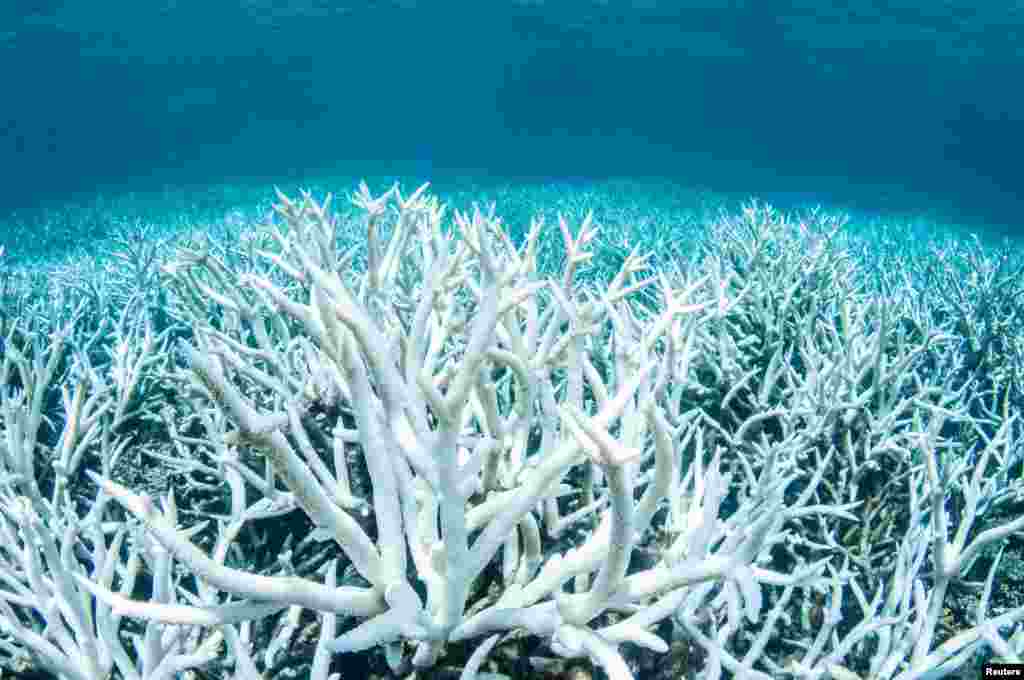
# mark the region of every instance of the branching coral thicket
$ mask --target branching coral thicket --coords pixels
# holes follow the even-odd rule
[[[131,237],[118,252],[143,254],[114,278],[119,294],[90,293],[113,317],[99,322],[83,306],[45,334],[31,316],[9,322],[0,375],[0,646],[11,668],[39,667],[68,679],[169,678],[199,668],[226,678],[335,677],[344,663],[405,675],[440,668],[470,679],[561,673],[574,664],[597,666],[613,680],[641,677],[938,678],[988,654],[1019,662],[1024,607],[1005,607],[999,589],[1005,547],[1022,528],[1018,270],[979,251],[963,272],[944,261],[904,274],[869,269],[855,254],[842,221],[815,214],[791,219],[756,203],[715,223],[703,245],[675,259],[629,247],[601,254],[598,221],[535,220],[517,241],[491,208],[449,214],[423,187],[406,196],[397,187],[375,196],[364,184],[350,199],[363,213],[365,242],[354,248],[328,201],[278,196],[276,229],[219,240],[189,236],[166,255]]]

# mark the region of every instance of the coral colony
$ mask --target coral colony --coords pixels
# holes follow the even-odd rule
[[[48,316],[7,296],[0,404],[0,649],[9,670],[42,671],[66,680],[206,678],[521,677],[886,679],[929,680],[988,661],[1020,662],[1024,605],[1008,587],[1014,536],[1022,530],[1020,273],[975,246],[920,262],[900,253],[871,267],[840,223],[816,214],[798,222],[756,204],[716,221],[706,245],[692,253],[603,247],[595,221],[536,220],[517,236],[490,210],[449,213],[424,187],[406,196],[396,187],[374,198],[364,183],[351,199],[362,212],[359,242],[341,238],[342,222],[329,203],[279,194],[272,226],[219,241],[193,234],[151,250],[139,240],[111,294],[97,290]]]

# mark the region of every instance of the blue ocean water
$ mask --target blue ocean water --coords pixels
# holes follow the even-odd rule
[[[132,259],[123,242],[168,229],[236,231],[265,219],[277,185],[293,195],[303,187],[317,195],[351,191],[361,177],[371,178],[376,191],[397,179],[409,190],[427,179],[445,199],[493,201],[519,237],[535,212],[571,214],[575,222],[592,206],[603,224],[658,234],[657,246],[676,247],[716,209],[756,198],[788,211],[815,206],[892,226],[874,233],[898,235],[920,246],[932,224],[953,224],[969,233],[1018,238],[1024,201],[1024,103],[1022,97],[1024,10],[1019,2],[697,0],[690,2],[590,0],[401,0],[344,3],[327,0],[113,0],[92,3],[55,0],[11,0],[0,5],[0,254],[0,265],[121,237],[121,263]],[[986,329],[1006,327],[985,299],[978,314]],[[103,269],[65,268],[65,281]],[[1016,362],[1019,354],[991,349],[990,356]],[[964,353],[976,369],[982,351]]]
[[[686,2],[635,1],[353,2],[254,0],[214,3],[186,0],[89,3],[37,0],[6,3],[0,11],[0,67],[6,88],[0,113],[0,211],[28,207],[43,200],[180,183],[310,177],[321,171],[519,179],[629,177],[664,177],[777,201],[831,201],[869,211],[937,209],[1010,233],[1018,224],[1022,197],[1019,161],[1024,152],[1024,111],[1021,95],[1023,9],[1012,2],[756,2],[745,0]]]

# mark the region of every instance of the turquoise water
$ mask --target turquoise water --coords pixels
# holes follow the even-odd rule
[[[456,176],[478,183],[652,178],[739,196],[757,196],[785,207],[790,198],[883,214],[894,211],[940,213],[957,222],[987,223],[992,231],[1011,235],[1019,221],[1021,193],[1017,161],[1024,150],[1019,87],[1021,13],[1005,3],[836,3],[674,2],[282,2],[208,3],[187,0],[151,3],[8,3],[0,17],[0,67],[7,81],[0,138],[0,215],[56,202],[181,186],[302,182],[330,176]]]

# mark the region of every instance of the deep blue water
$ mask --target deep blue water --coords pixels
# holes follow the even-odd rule
[[[1018,228],[1022,205],[1024,10],[1017,2],[808,2],[804,1],[604,2],[477,1],[340,3],[318,0],[68,2],[20,0],[0,8],[0,72],[4,77],[0,123],[0,211],[82,192],[257,177],[302,179],[323,169],[512,178],[664,177],[775,200],[832,201],[871,210],[937,208],[966,219],[984,219],[1006,234]]]

